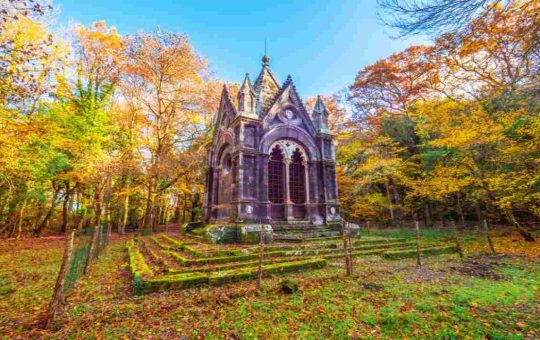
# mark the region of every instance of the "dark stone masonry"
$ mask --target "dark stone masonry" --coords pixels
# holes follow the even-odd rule
[[[212,145],[209,149],[205,199],[205,221],[211,224],[246,224],[261,223],[273,225],[280,224],[326,225],[340,220],[335,165],[335,157],[333,137],[327,126],[329,113],[319,96],[312,113],[307,111],[290,77],[280,86],[275,76],[269,68],[269,58],[264,56],[261,70],[253,85],[247,73],[237,96],[238,107],[234,106],[227,89],[223,88],[220,105],[215,121]]]

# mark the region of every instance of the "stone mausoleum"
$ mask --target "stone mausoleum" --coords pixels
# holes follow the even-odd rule
[[[333,135],[328,129],[328,110],[319,96],[312,112],[308,112],[289,75],[281,86],[269,66],[270,57],[264,56],[262,60],[262,69],[253,84],[247,73],[236,96],[239,105],[235,106],[227,89],[223,88],[220,105],[215,119],[212,145],[209,151],[205,203],[205,219],[208,224],[220,225],[264,224],[274,226],[300,225],[318,227],[340,221]]]

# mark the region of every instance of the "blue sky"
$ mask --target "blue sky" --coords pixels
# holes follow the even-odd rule
[[[260,70],[265,38],[268,42],[268,54],[271,59],[270,66],[281,83],[289,73],[302,96],[333,93],[349,85],[359,70],[378,59],[399,51],[410,45],[423,42],[419,38],[394,40],[388,36],[388,29],[378,22],[376,0],[342,0],[326,1],[322,0],[286,1],[279,0],[223,1],[181,0],[128,1],[108,0],[56,0],[54,4],[60,8],[58,21],[62,25],[80,23],[88,25],[95,21],[104,20],[123,34],[154,30],[158,26],[163,30],[188,34],[197,51],[207,59],[211,68],[218,77],[230,82],[241,82],[246,71],[255,79]]]

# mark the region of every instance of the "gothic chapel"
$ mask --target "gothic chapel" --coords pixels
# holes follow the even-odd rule
[[[234,107],[227,89],[223,88],[219,109],[215,120],[212,144],[209,150],[205,205],[205,220],[211,223],[257,223],[280,224],[308,223],[315,225],[323,225],[340,220],[335,165],[333,137],[327,127],[328,111],[319,96],[313,111],[308,113],[289,75],[281,87],[269,67],[269,58],[265,55],[262,59],[262,69],[253,85],[247,73],[237,95],[238,107]]]

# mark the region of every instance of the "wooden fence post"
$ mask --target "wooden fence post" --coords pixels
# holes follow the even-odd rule
[[[346,275],[349,276],[352,274],[351,271],[351,259],[349,255],[349,248],[347,238],[345,224],[345,222],[342,218],[340,222],[341,226],[343,245],[343,250],[344,254],[346,271]]]
[[[348,243],[348,250],[349,264],[350,268],[349,271],[352,276],[353,272],[353,264],[352,247],[352,243],[350,229],[347,233]]]
[[[50,328],[53,322],[57,312],[59,304],[63,299],[63,290],[68,271],[70,267],[73,257],[74,240],[75,236],[75,230],[73,229],[66,238],[66,244],[60,269],[54,288],[53,297],[48,309],[46,318],[45,327]]]
[[[460,257],[463,261],[464,255],[463,250],[460,243],[459,239],[456,225],[454,221],[452,219],[451,224],[453,230],[453,234],[456,246],[456,250],[457,250]]]
[[[487,239],[490,249],[493,255],[496,255],[496,252],[490,234],[489,227],[488,223],[486,219],[483,219],[483,224]]]
[[[94,228],[92,236],[89,247],[84,269],[84,274],[86,275],[89,271],[90,266],[92,261],[94,257],[95,249],[99,232],[99,224],[97,224]]]
[[[257,289],[261,288],[262,277],[263,273],[263,259],[264,255],[265,237],[265,225],[261,224],[260,238],[259,249],[258,273],[258,275],[256,285]]]
[[[418,220],[415,220],[414,225],[415,223],[416,237],[416,253],[417,265],[420,266],[421,266],[420,247],[420,231],[419,224]]]

